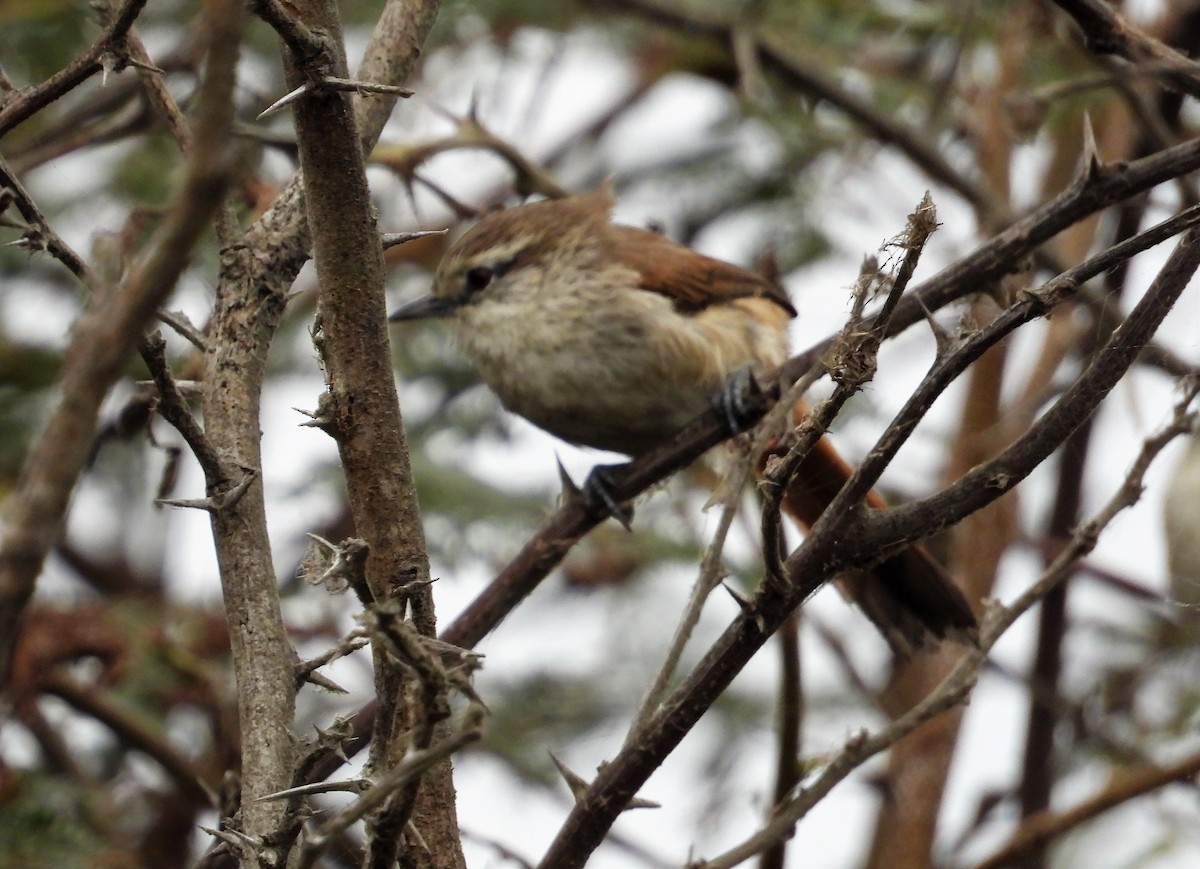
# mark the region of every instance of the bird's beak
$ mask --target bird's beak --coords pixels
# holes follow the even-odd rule
[[[388,319],[392,322],[441,317],[452,313],[459,305],[457,299],[428,295],[408,302],[402,305],[398,309],[391,313]]]

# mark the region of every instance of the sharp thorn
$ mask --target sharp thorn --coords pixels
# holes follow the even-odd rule
[[[569,500],[573,499],[582,495],[581,489],[577,486],[563,465],[560,458],[556,454],[556,463],[559,477],[565,498]]]

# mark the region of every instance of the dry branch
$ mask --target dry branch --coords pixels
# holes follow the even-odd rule
[[[214,39],[197,99],[196,138],[204,146],[191,153],[162,224],[122,284],[109,292],[93,292],[74,329],[60,385],[62,398],[27,457],[20,482],[6,509],[3,535],[0,540],[0,676],[4,678],[23,608],[31,595],[47,553],[58,540],[70,495],[88,457],[99,407],[139,340],[142,328],[174,287],[225,192],[241,169],[230,146],[233,105],[234,70],[240,43],[240,9],[216,8],[210,25],[219,36]],[[129,2],[123,10],[138,6]]]

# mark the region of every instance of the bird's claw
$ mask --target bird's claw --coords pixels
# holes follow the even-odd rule
[[[740,368],[730,377],[723,388],[713,399],[714,406],[723,413],[730,435],[737,435],[749,428],[756,420],[752,399],[762,391],[750,368]]]
[[[588,506],[594,510],[607,512],[628,531],[632,530],[633,509],[631,502],[619,503],[612,491],[613,486],[610,472],[625,465],[598,465],[591,470],[582,487],[582,494]]]

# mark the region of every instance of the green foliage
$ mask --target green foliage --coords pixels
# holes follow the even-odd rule
[[[18,84],[35,83],[46,78],[63,66],[100,33],[95,18],[83,5],[69,0],[11,0],[0,5],[0,41],[5,59],[5,73]]]
[[[4,789],[0,796],[0,869],[90,869],[103,864],[104,839],[93,830],[89,817],[89,799],[75,784],[60,776],[35,773],[7,774]]]
[[[14,479],[29,439],[36,427],[47,389],[57,378],[60,360],[57,353],[40,347],[28,347],[7,343],[0,336],[0,455],[0,494],[6,489],[5,482]]]
[[[166,135],[145,136],[123,155],[113,175],[114,187],[133,202],[140,203],[143,209],[161,206],[167,198],[180,162],[177,146]]]

